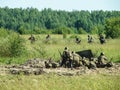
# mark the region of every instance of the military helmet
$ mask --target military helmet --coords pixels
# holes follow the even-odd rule
[[[67,50],[68,48],[69,47],[65,47],[64,50]]]
[[[104,52],[101,52],[101,55],[104,55]]]
[[[72,51],[72,54],[75,54],[75,51]]]

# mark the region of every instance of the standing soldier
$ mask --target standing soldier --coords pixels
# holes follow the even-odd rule
[[[31,33],[31,38],[30,36],[28,40],[31,40],[31,43],[34,43],[35,42],[35,38]]]
[[[92,43],[93,41],[93,40],[92,36],[88,35],[88,43]]]
[[[99,36],[100,38],[99,39],[101,44],[105,43],[105,39],[103,35],[101,33]]]
[[[67,65],[67,61],[69,64],[70,57],[71,55],[69,50],[68,47],[65,47],[62,55],[62,61],[60,65],[61,66],[65,65],[66,68]]]

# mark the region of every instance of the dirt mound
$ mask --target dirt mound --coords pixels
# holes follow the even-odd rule
[[[65,68],[61,67],[53,68],[46,68],[45,65],[45,61],[46,61],[48,60],[44,60],[37,58],[39,59],[31,59],[24,63],[25,64],[17,65],[4,65],[0,66],[0,75],[13,74],[18,74],[31,75],[29,74],[39,75],[44,73],[48,74],[53,73],[60,75],[64,75],[69,76],[77,75],[92,74],[107,74],[111,75],[112,74],[116,75],[120,75],[120,63],[113,63],[115,64],[111,67],[99,68],[91,69],[86,68],[88,67],[83,67],[73,68],[71,71],[71,68]]]

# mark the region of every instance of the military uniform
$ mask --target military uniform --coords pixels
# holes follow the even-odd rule
[[[103,54],[102,52],[98,58],[98,66],[99,64],[102,68],[103,65],[103,67],[108,63],[107,58],[108,57],[104,56],[104,52]]]
[[[77,36],[76,38],[76,42],[78,45],[81,41]]]
[[[66,68],[67,64],[68,63],[69,63],[71,57],[71,53],[66,46],[65,48],[62,55],[62,61],[60,66],[61,66],[65,65]]]
[[[99,39],[101,44],[105,43],[105,39],[103,35],[101,34]]]
[[[92,36],[88,35],[88,43],[92,43],[92,40],[93,42]]]
[[[82,66],[82,57],[73,51],[72,54],[71,60],[72,60],[73,67],[77,67]]]

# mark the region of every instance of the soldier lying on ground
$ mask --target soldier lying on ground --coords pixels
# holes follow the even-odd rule
[[[55,62],[50,59],[47,61],[45,61],[45,67],[48,68],[57,68],[59,66],[58,63]]]

